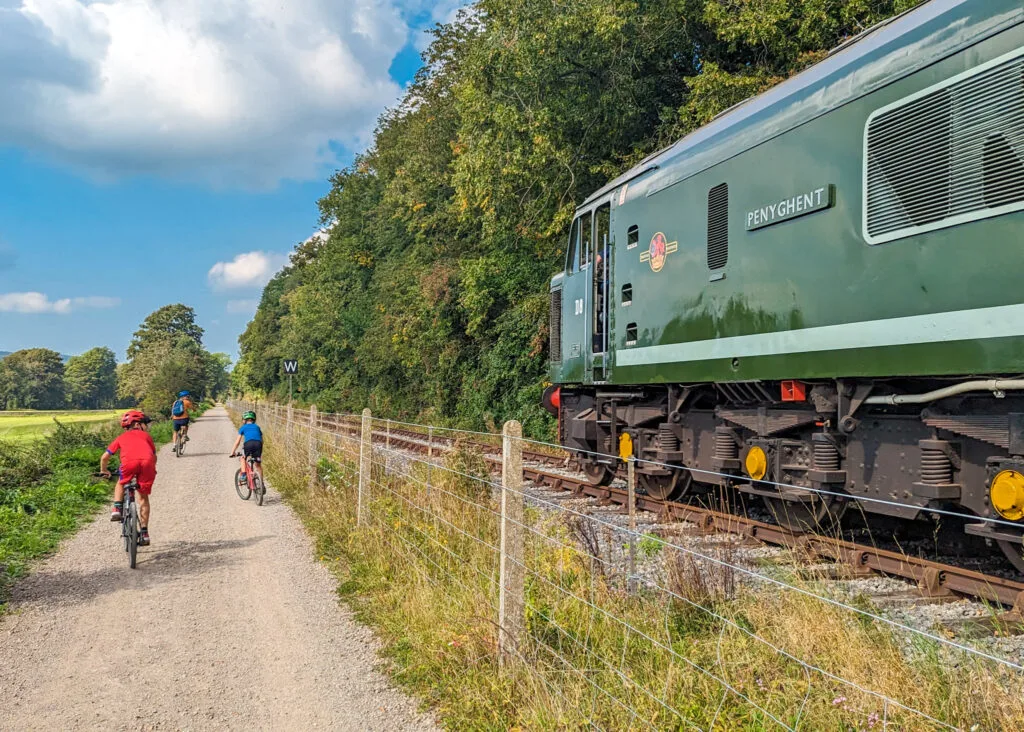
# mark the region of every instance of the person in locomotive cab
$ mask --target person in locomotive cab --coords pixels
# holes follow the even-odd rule
[[[598,353],[604,352],[605,307],[604,307],[606,292],[606,266],[610,266],[610,248],[607,240],[596,252],[594,274],[596,285],[596,297],[597,315],[595,321],[595,329],[593,339],[593,352]]]

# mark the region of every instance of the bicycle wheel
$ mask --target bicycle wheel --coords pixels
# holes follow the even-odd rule
[[[254,489],[256,493],[257,505],[262,506],[265,493],[265,487],[262,480],[258,475],[254,475],[253,478]]]
[[[131,503],[126,521],[128,522],[128,544],[129,564],[130,568],[135,569],[136,565],[139,534],[140,532],[136,505]]]
[[[122,509],[123,512],[121,524],[121,533],[125,552],[129,552],[129,543],[130,537],[128,529],[127,512],[127,506]]]
[[[250,497],[252,492],[248,484],[247,479],[242,469],[236,470],[234,481],[237,494],[243,500],[248,500]]]

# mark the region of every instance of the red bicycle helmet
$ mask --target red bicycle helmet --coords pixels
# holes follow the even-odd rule
[[[130,410],[123,415],[121,419],[121,426],[126,429],[136,423],[149,423],[151,420],[143,412],[136,410]]]

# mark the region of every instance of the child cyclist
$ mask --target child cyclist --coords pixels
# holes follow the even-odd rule
[[[254,458],[256,473],[263,482],[263,474],[261,462],[263,445],[263,438],[261,429],[256,423],[256,414],[252,411],[248,411],[243,414],[243,422],[238,431],[238,435],[231,451],[232,456],[236,454],[239,444],[243,444],[243,452],[240,456],[242,470],[245,471],[245,458],[250,457]]]
[[[124,486],[135,478],[138,484],[137,497],[139,507],[141,528],[139,544],[143,546],[150,544],[148,525],[150,510],[149,498],[156,475],[156,449],[152,438],[148,432],[150,418],[140,411],[131,410],[122,415],[121,424],[124,431],[107,448],[100,460],[100,473],[106,477],[110,476],[108,465],[110,457],[120,451],[120,476],[115,489],[111,521],[121,522],[124,491]]]

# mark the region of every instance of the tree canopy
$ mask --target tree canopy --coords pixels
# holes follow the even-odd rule
[[[721,111],[823,58],[828,49],[879,21],[916,4],[917,0],[584,0],[565,4],[544,0],[480,0],[451,23],[437,28],[421,69],[401,103],[381,117],[371,148],[331,179],[331,189],[318,203],[327,235],[297,244],[290,265],[266,286],[256,315],[240,339],[242,357],[235,375],[235,387],[284,396],[282,358],[299,358],[302,393],[325,408],[356,409],[366,405],[391,416],[418,416],[477,426],[516,416],[535,434],[548,424],[538,405],[547,357],[547,280],[561,267],[567,230],[575,206],[588,194],[653,151],[696,129]]]
[[[117,394],[116,358],[113,351],[105,347],[96,347],[69,359],[64,370],[65,387],[68,406],[80,409],[95,409],[115,406]]]
[[[63,359],[59,353],[45,348],[31,348],[11,353],[0,362],[0,401],[6,409],[58,409],[64,406],[65,392]]]

